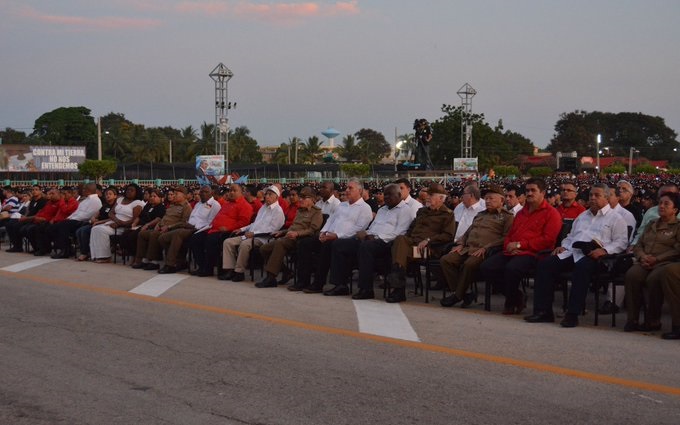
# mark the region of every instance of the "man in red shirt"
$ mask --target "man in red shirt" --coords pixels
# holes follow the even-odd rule
[[[226,201],[212,222],[209,230],[192,234],[189,244],[198,270],[192,271],[193,275],[202,277],[214,275],[214,268],[220,258],[222,243],[234,231],[250,224],[252,215],[252,206],[248,203],[243,195],[243,189],[241,185],[234,183],[230,185]]]
[[[251,206],[253,211],[252,214],[251,222],[254,220],[259,210],[262,206],[262,203],[257,197],[258,190],[256,186],[246,186],[244,192],[244,196],[246,200]]]
[[[585,207],[576,201],[578,193],[576,186],[572,183],[566,182],[561,184],[560,191],[560,197],[561,203],[556,208],[563,219],[574,219],[583,212],[585,211]]]
[[[519,290],[520,281],[536,266],[539,252],[553,249],[562,226],[562,219],[556,209],[549,205],[545,199],[546,185],[544,179],[532,178],[527,181],[525,186],[526,204],[517,214],[509,231],[505,238],[503,251],[489,258],[481,264],[481,269],[487,285],[493,285],[504,288],[504,292],[506,299],[503,314],[520,314],[525,306],[524,294]]]
[[[297,213],[299,201],[298,189],[291,189],[288,193],[289,205],[287,211],[284,211],[285,219],[284,228],[287,228],[291,226],[294,220]]]
[[[50,253],[49,239],[45,237],[47,229],[59,211],[59,207],[63,204],[62,196],[56,188],[48,190],[47,197],[48,203],[35,215],[32,224],[25,229],[26,235],[34,250],[34,256],[44,256]]]

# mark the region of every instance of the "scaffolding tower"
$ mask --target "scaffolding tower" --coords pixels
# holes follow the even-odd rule
[[[457,92],[457,93],[461,99],[462,104],[461,119],[461,158],[472,158],[472,129],[473,125],[470,119],[471,115],[472,99],[477,93],[475,89],[466,82]]]
[[[223,63],[219,63],[211,72],[209,75],[215,83],[215,153],[224,157],[225,161],[225,174],[229,174],[229,153],[228,138],[229,128],[228,111],[237,105],[228,101],[228,82],[234,75],[232,71],[226,67]]]

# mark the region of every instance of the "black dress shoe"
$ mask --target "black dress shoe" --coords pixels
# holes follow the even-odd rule
[[[218,279],[223,281],[227,281],[232,280],[232,279],[234,275],[234,271],[231,269],[227,270],[226,269],[223,273],[219,273],[218,275]]]
[[[312,286],[303,287],[302,292],[309,294],[323,293],[323,289],[324,288],[316,286],[312,285]]]
[[[642,323],[638,329],[644,332],[651,332],[658,331],[662,328],[660,323],[654,324],[650,324],[646,322]]]
[[[240,282],[245,280],[245,276],[244,273],[234,272],[232,277],[231,280],[233,282]]]
[[[352,299],[357,300],[361,300],[372,299],[376,298],[373,290],[363,289],[359,289],[359,290],[356,294],[352,295]]]
[[[555,319],[553,312],[535,312],[537,313],[524,317],[524,320],[529,323],[553,323]]]
[[[278,285],[284,285],[288,283],[294,276],[293,272],[289,271],[284,271],[282,274],[281,280],[278,281]]]
[[[305,287],[300,284],[299,283],[297,284],[292,284],[287,286],[287,288],[289,291],[298,292],[303,291],[304,288]]]
[[[386,302],[391,303],[397,303],[401,302],[406,301],[405,288],[394,288],[385,300]]]
[[[619,308],[617,305],[610,301],[606,301],[600,308],[598,311],[599,314],[615,314],[619,312]]]
[[[350,293],[349,289],[347,286],[343,285],[336,285],[332,289],[322,292],[326,296],[338,296],[349,295]]]
[[[440,301],[441,306],[446,307],[451,307],[453,306],[462,300],[455,295],[455,293],[451,295],[443,298]]]
[[[255,284],[255,287],[260,288],[270,288],[277,287],[277,282],[275,278],[270,276],[267,276],[261,281]]]
[[[564,318],[560,323],[561,326],[566,328],[570,328],[577,327],[579,323],[577,314],[567,313]]]
[[[62,253],[56,253],[52,255],[51,254],[50,258],[55,259],[66,259],[70,257],[66,254]]]
[[[131,265],[131,268],[136,269],[142,269],[144,268],[146,264],[144,263],[135,263]]]
[[[640,327],[639,323],[635,322],[626,322],[623,329],[624,332],[633,332],[642,330],[640,328]]]
[[[474,294],[470,292],[469,292],[464,295],[462,305],[461,303],[461,308],[465,308],[472,304],[475,298]]]
[[[673,326],[671,332],[666,332],[661,335],[662,339],[669,340],[676,340],[680,339],[680,326]]]
[[[143,270],[151,271],[156,270],[157,270],[160,268],[159,264],[153,263],[146,263],[145,265],[144,263]]]
[[[33,253],[34,256],[45,256],[49,254],[47,251],[39,250],[38,250]]]
[[[170,274],[175,273],[178,271],[176,267],[167,265],[165,265],[157,271],[160,274]]]
[[[19,248],[9,248],[11,249],[7,249],[6,252],[11,253],[18,253],[23,252],[23,249]]]
[[[210,271],[200,270],[199,268],[193,275],[197,277],[210,277],[214,276],[214,273]]]

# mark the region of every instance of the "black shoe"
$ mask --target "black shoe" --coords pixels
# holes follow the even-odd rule
[[[209,271],[201,270],[200,269],[194,272],[196,273],[192,274],[197,277],[210,277],[214,276],[213,272]]]
[[[553,312],[535,312],[534,314],[524,317],[524,320],[529,323],[553,323],[555,319]]]
[[[150,271],[157,270],[160,268],[159,264],[153,263],[145,263],[142,269],[145,270]]]
[[[47,251],[39,250],[38,250],[33,253],[34,256],[45,256],[49,254]]]
[[[245,280],[245,276],[244,273],[234,272],[232,277],[231,280],[233,282],[240,282]]]
[[[222,273],[218,274],[218,279],[224,281],[228,281],[233,279],[234,273],[233,269],[228,269],[230,270],[226,270]]]
[[[406,301],[405,288],[394,288],[385,300],[388,303],[397,303],[401,302]]]
[[[464,295],[462,305],[461,303],[461,308],[465,308],[472,304],[475,298],[475,295],[471,292],[469,292]]]
[[[639,323],[635,322],[626,322],[623,329],[624,332],[633,332],[640,331],[641,329]]]
[[[359,289],[359,290],[356,294],[352,295],[352,299],[357,300],[361,300],[372,299],[376,298],[373,290],[365,289]]]
[[[675,340],[680,339],[680,326],[673,326],[671,332],[662,333],[661,338],[667,340]]]
[[[350,292],[348,287],[344,285],[337,285],[332,288],[332,289],[322,292],[326,296],[337,296],[350,295]]]
[[[619,308],[617,305],[610,301],[606,301],[600,308],[598,311],[599,314],[615,314],[619,312]]]
[[[60,250],[57,250],[55,253],[50,256],[53,259],[65,259],[70,257],[64,252]]]
[[[577,314],[567,313],[564,318],[560,323],[561,326],[566,328],[570,328],[577,327],[579,323]]]
[[[644,332],[650,332],[659,331],[661,328],[661,324],[659,323],[653,325],[646,322],[644,322],[641,326],[640,324],[639,330],[643,331]]]
[[[294,276],[293,272],[287,270],[282,273],[282,277],[281,278],[278,282],[278,285],[284,285],[288,283]]]
[[[176,267],[167,265],[165,265],[157,271],[160,274],[170,274],[175,273],[178,271]]]
[[[9,248],[11,249],[7,249],[6,252],[11,253],[18,253],[23,252],[23,249],[19,248]]]
[[[302,290],[304,293],[311,294],[322,293],[323,291],[323,287],[320,287],[312,285],[313,286],[308,286],[303,288]]]
[[[455,293],[451,295],[443,298],[440,301],[441,306],[446,307],[451,307],[453,306],[462,300],[455,295]]]
[[[299,284],[292,284],[287,286],[287,288],[289,291],[298,292],[303,291],[304,287],[298,283]]]
[[[135,263],[131,265],[131,268],[136,269],[142,269],[147,265],[144,263]]]
[[[276,277],[268,276],[261,281],[255,284],[255,287],[260,288],[272,288],[277,287],[277,282],[275,278]]]

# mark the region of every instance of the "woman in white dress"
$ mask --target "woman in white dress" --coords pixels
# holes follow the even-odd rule
[[[111,261],[111,249],[110,236],[119,234],[126,230],[139,215],[144,205],[142,199],[143,193],[139,186],[135,184],[129,184],[125,189],[124,197],[119,197],[114,208],[109,213],[110,220],[104,223],[92,227],[90,238],[90,254],[92,259],[98,263],[107,263]]]

